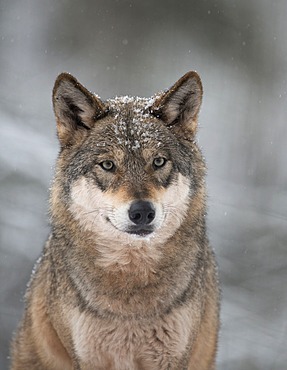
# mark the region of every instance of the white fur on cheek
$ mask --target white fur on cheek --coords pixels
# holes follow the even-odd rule
[[[165,215],[165,220],[163,226],[165,234],[172,235],[180,226],[187,213],[190,196],[190,180],[184,176],[179,173],[177,181],[172,185],[164,192],[162,197],[160,201],[163,207]]]
[[[104,242],[112,242],[121,240],[123,242],[129,242],[130,236],[125,231],[129,224],[128,211],[130,204],[122,204],[115,202],[115,197],[103,192],[87,178],[81,176],[73,185],[71,191],[71,204],[69,208],[73,216],[80,224],[84,229],[94,232]]]
[[[108,210],[111,208],[111,204],[105,196],[101,190],[89,183],[88,179],[81,177],[76,181],[72,187],[71,192],[71,201],[70,210],[73,215],[75,219],[77,219],[84,228],[88,230],[101,230],[104,226],[106,224],[105,217],[107,217]]]

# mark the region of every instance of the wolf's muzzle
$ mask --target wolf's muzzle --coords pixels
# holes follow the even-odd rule
[[[156,214],[155,209],[152,203],[147,201],[143,201],[139,200],[141,201],[135,201],[132,203],[128,212],[129,218],[133,223],[134,224],[139,226],[143,226],[143,227],[150,224],[154,219]]]

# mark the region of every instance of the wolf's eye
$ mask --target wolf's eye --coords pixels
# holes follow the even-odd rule
[[[156,169],[160,168],[164,166],[166,162],[166,159],[163,157],[158,157],[154,159],[153,164],[154,168]]]
[[[115,166],[113,162],[110,160],[106,160],[102,162],[101,161],[100,165],[103,169],[107,171],[111,171],[114,170]]]

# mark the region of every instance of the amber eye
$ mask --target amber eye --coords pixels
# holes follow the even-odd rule
[[[103,169],[107,171],[111,171],[114,170],[115,166],[113,162],[114,161],[108,160],[104,160],[106,161],[101,162],[100,165]]]
[[[160,168],[164,166],[166,162],[166,159],[163,157],[158,157],[153,160],[153,165],[155,169],[156,169]]]

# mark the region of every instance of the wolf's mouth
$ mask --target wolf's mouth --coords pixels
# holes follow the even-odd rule
[[[150,234],[154,231],[154,228],[152,226],[148,226],[144,228],[142,226],[141,228],[136,226],[130,228],[126,230],[122,230],[115,226],[111,221],[109,217],[106,217],[106,221],[110,223],[113,227],[119,231],[125,232],[129,234],[139,236],[144,237]]]
[[[153,229],[151,228],[147,229],[140,229],[128,230],[127,233],[133,235],[135,235],[143,237],[148,235],[152,233],[153,231]]]

